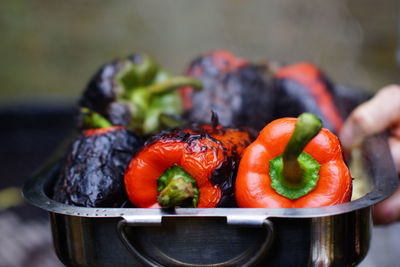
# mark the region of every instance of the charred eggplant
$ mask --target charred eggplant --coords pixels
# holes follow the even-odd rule
[[[98,72],[91,79],[80,101],[80,105],[82,109],[81,116],[81,128],[86,129],[95,128],[99,128],[110,125],[115,125],[124,126],[134,131],[139,134],[146,134],[155,132],[163,128],[163,122],[169,120],[162,120],[161,117],[169,116],[173,117],[179,115],[183,112],[182,103],[179,93],[176,89],[189,85],[193,88],[197,89],[201,87],[201,83],[197,80],[186,77],[174,77],[161,68],[150,58],[143,54],[135,54],[125,58],[115,60],[102,66]]]
[[[201,91],[195,92],[189,87],[182,88],[181,92],[184,100],[185,114],[186,118],[191,121],[202,122],[210,117],[212,111],[218,115],[220,122],[223,126],[238,127],[251,127],[257,130],[262,129],[273,117],[274,92],[269,81],[266,77],[263,67],[248,63],[245,59],[238,58],[229,52],[225,51],[216,51],[197,58],[191,63],[187,71],[187,75],[198,79],[203,83],[203,87]]]
[[[86,130],[74,141],[61,169],[60,174],[53,190],[53,199],[66,204],[89,207],[120,207],[127,199],[123,179],[125,170],[129,162],[136,152],[143,144],[142,140],[132,133],[121,127],[116,126],[100,129]]]

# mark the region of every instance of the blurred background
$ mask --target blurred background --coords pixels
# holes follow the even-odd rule
[[[51,153],[74,127],[75,105],[88,80],[103,63],[139,51],[147,52],[162,65],[174,73],[182,73],[190,60],[202,53],[215,49],[224,48],[250,60],[311,61],[320,66],[334,82],[372,92],[387,84],[399,82],[399,65],[396,59],[400,33],[400,6],[397,0],[298,1],[294,0],[223,0],[215,1],[155,0],[141,1],[71,0],[67,1],[43,0],[28,1],[22,0],[1,0],[0,5],[0,82],[0,174],[0,266],[60,266],[51,248],[50,230],[45,213],[26,205],[17,193],[23,182]],[[400,227],[396,224],[390,227],[375,227],[370,253],[360,266],[393,266],[397,265],[396,254],[400,247],[394,235],[400,233]],[[394,242],[391,247],[387,242]]]

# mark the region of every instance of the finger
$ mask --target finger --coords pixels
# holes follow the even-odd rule
[[[400,138],[394,137],[390,137],[389,140],[389,144],[395,167],[396,167],[397,172],[400,173]]]
[[[393,126],[392,130],[391,131],[391,135],[396,137],[400,139],[400,121],[397,125]]]
[[[374,206],[373,214],[375,224],[387,224],[395,222],[400,220],[400,186],[395,193],[391,197],[384,201]],[[400,173],[400,138],[394,137],[389,137],[389,144],[394,163],[398,173]]]
[[[394,222],[400,220],[400,186],[395,193],[391,197],[380,203],[374,206],[373,211],[373,219],[375,224],[389,224]]]
[[[400,87],[396,85],[391,85],[382,89],[370,100],[361,105],[353,111],[344,124],[340,137],[343,145],[349,148],[359,145],[365,136],[380,132],[386,129],[400,121]]]

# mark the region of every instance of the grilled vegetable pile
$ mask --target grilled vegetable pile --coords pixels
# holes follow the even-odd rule
[[[80,100],[79,135],[70,147],[53,190],[53,199],[67,204],[91,207],[122,207],[128,202],[135,207],[146,208],[167,208],[184,207],[203,208],[226,207],[252,207],[273,208],[316,207],[339,204],[351,200],[351,177],[343,160],[339,141],[332,132],[338,132],[345,116],[349,111],[350,103],[341,100],[341,93],[317,67],[309,63],[301,63],[275,68],[271,75],[266,64],[255,64],[222,50],[209,53],[197,58],[190,64],[185,76],[173,76],[157,65],[153,59],[143,54],[136,54],[105,64],[91,79]]]

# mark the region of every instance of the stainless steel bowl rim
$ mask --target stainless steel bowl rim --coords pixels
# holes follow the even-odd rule
[[[157,223],[161,222],[162,217],[192,217],[196,216],[207,217],[226,217],[231,224],[240,224],[244,218],[247,223],[252,220],[257,225],[261,223],[267,218],[275,217],[284,218],[303,218],[322,217],[336,215],[351,212],[366,207],[371,206],[389,197],[396,189],[398,185],[398,177],[390,154],[386,136],[384,135],[377,135],[368,138],[364,141],[363,148],[367,150],[368,160],[372,162],[371,166],[371,170],[374,174],[374,183],[372,191],[359,199],[347,203],[331,206],[316,208],[279,208],[275,209],[269,208],[177,208],[173,210],[136,208],[96,208],[80,207],[63,204],[50,199],[46,194],[44,189],[47,179],[43,179],[44,176],[50,176],[56,172],[57,167],[55,163],[50,163],[25,183],[23,189],[23,195],[31,204],[47,211],[68,215],[88,217],[122,217],[130,221],[129,218],[134,217],[136,222],[144,221]]]

